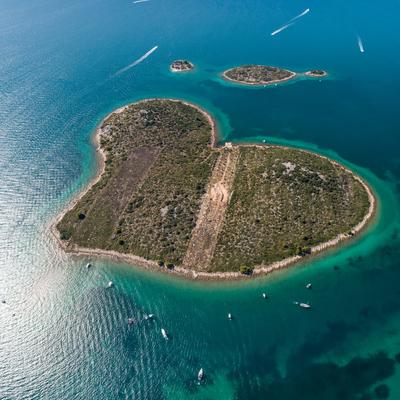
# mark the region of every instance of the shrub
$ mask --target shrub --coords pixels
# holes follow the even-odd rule
[[[84,220],[86,217],[87,216],[83,213],[79,213],[78,215],[78,219],[80,220]]]
[[[171,270],[175,268],[175,265],[174,264],[169,262],[169,263],[166,264],[166,267]]]
[[[248,266],[244,265],[241,265],[240,268],[240,273],[244,275],[251,275],[253,272],[253,267]]]
[[[158,266],[160,267],[164,267],[165,264],[163,260],[161,259],[159,260],[158,261]]]
[[[60,239],[63,240],[68,240],[70,239],[72,235],[70,231],[66,229],[65,229],[60,232]]]
[[[311,254],[311,248],[308,246],[298,246],[296,254],[303,257],[307,255]]]

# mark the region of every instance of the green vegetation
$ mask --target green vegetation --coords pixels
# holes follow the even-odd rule
[[[306,75],[317,77],[325,77],[327,74],[327,72],[323,70],[313,70],[306,72]]]
[[[240,273],[244,275],[251,275],[253,272],[254,268],[252,267],[247,266],[245,265],[241,265],[239,269]]]
[[[271,263],[295,255],[306,256],[310,251],[310,247],[327,241],[341,233],[345,233],[362,220],[369,207],[368,195],[362,185],[348,172],[326,159],[310,153],[293,149],[276,147],[255,147],[247,146],[240,149],[240,159],[223,227],[219,235],[210,271],[227,271],[238,270],[242,264],[252,266]]]
[[[83,247],[104,249],[133,254],[149,259],[158,260],[166,260],[170,263],[180,263],[184,254],[194,226],[202,197],[217,155],[211,148],[211,129],[209,123],[203,114],[192,107],[182,103],[163,100],[152,100],[131,105],[122,112],[113,114],[104,121],[101,127],[100,144],[106,155],[105,170],[101,178],[77,204],[73,209],[66,214],[58,226],[62,238]],[[77,218],[79,213],[86,215],[85,219]]]
[[[304,151],[273,146],[229,146],[222,148],[211,148],[211,126],[205,115],[190,105],[170,100],[151,100],[133,104],[121,111],[112,114],[102,124],[99,133],[100,146],[106,157],[103,174],[73,208],[66,213],[57,226],[62,240],[69,246],[118,251],[152,260],[161,268],[173,269],[182,265],[200,271],[234,271],[251,276],[255,267],[296,255],[307,256],[313,246],[327,241],[342,233],[351,232],[353,227],[363,219],[369,207],[368,195],[360,182],[348,171],[327,159]],[[197,222],[201,228],[196,236],[193,232]],[[199,257],[207,252],[207,257]]]
[[[69,240],[71,237],[72,236],[71,232],[67,229],[61,229],[60,232],[60,239],[63,240]]]
[[[179,72],[189,71],[193,69],[194,67],[194,65],[190,62],[186,60],[177,60],[173,62],[170,67],[172,71]]]
[[[230,80],[236,81],[240,83],[254,85],[263,85],[292,78],[296,75],[292,72],[284,69],[270,66],[256,65],[246,65],[244,66],[236,67],[228,70],[224,72],[223,76]]]

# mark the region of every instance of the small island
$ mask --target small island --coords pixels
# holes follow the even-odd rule
[[[192,63],[186,60],[175,60],[170,66],[170,70],[173,72],[187,72],[193,70],[194,66]]]
[[[312,77],[316,77],[318,78],[325,77],[329,74],[326,71],[322,70],[312,70],[305,72],[305,75]]]
[[[115,111],[104,120],[94,136],[99,158],[100,167],[97,177],[90,185],[59,217],[54,225],[57,238],[66,251],[88,256],[107,256],[133,264],[179,274],[192,278],[209,279],[223,278],[230,279],[266,273],[285,267],[352,237],[364,228],[371,218],[375,208],[375,199],[367,184],[351,171],[334,161],[314,153],[297,149],[272,145],[249,144],[216,146],[216,127],[210,115],[195,105],[176,100],[164,99],[151,99],[135,103]]]
[[[247,65],[236,67],[224,71],[222,75],[224,79],[237,83],[248,85],[266,85],[284,82],[296,77],[296,73],[288,70],[271,66],[257,65]]]

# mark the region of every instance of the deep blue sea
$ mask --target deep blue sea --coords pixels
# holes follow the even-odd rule
[[[400,110],[399,106],[400,36],[399,27],[400,1],[319,0],[152,0],[136,4],[130,0],[0,0],[0,294],[0,348],[0,400],[50,399],[227,400],[233,399],[312,400],[400,399]],[[348,244],[298,266],[260,279],[239,282],[193,282],[103,260],[91,260],[95,266],[87,271],[86,260],[63,253],[50,233],[50,222],[95,175],[96,161],[90,137],[97,125],[113,109],[136,100],[154,96],[179,98],[198,103],[217,119],[221,141],[262,141],[306,148],[339,160],[367,179],[380,200],[376,219],[364,234]],[[257,89],[228,84],[218,77],[225,68],[246,63],[261,63],[303,72],[316,67],[329,71],[328,79],[301,79],[285,84]],[[195,72],[178,75],[169,72],[169,62],[183,57],[196,63]],[[308,7],[311,11],[279,35],[269,35]],[[158,49],[141,63],[116,77],[114,73],[135,61],[156,45]],[[314,308],[305,312],[291,304],[294,300],[310,301]],[[197,373],[201,366],[207,375],[203,384],[197,385]],[[167,343],[160,334],[162,326],[172,335]],[[155,313],[155,321],[143,321],[143,313]],[[362,54],[356,42],[359,35],[366,51]],[[313,290],[305,290],[306,282],[313,282]],[[261,292],[269,293],[269,301],[262,300]],[[135,324],[127,325],[127,317],[135,318]],[[105,289],[111,279],[115,287]],[[235,319],[227,321],[228,311]]]

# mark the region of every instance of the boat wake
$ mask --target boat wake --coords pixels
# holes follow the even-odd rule
[[[133,4],[141,3],[145,2],[149,2],[151,0],[135,0],[137,1],[133,1]]]
[[[364,46],[362,40],[360,36],[357,36],[357,40],[359,49],[361,53],[364,53],[365,51]]]
[[[289,22],[292,22],[304,16],[310,12],[310,8],[305,9],[302,13],[301,13],[290,20]]]
[[[155,46],[138,59],[132,63],[118,71],[113,75],[115,76],[120,75],[133,67],[139,64],[152,54],[152,53],[158,49],[158,46]]]
[[[271,33],[271,36],[274,36],[279,33],[293,25],[294,25],[294,22],[287,24],[279,28]]]
[[[310,12],[310,8],[307,8],[302,12],[288,21],[287,23],[271,33],[271,36],[274,36],[279,33],[285,30],[296,23],[296,21],[306,15]]]

